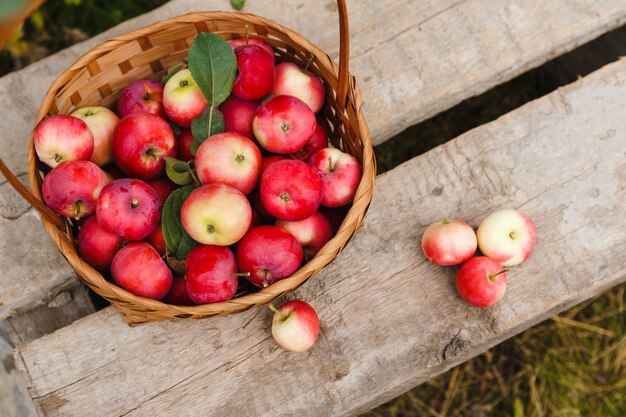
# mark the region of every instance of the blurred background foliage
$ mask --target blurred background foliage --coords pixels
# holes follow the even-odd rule
[[[552,416],[563,417],[626,417],[626,284],[622,284],[600,296],[530,329],[483,354],[367,413],[366,417],[464,416],[469,417],[495,416],[530,417]],[[457,106],[409,129],[375,149],[381,173],[409,159],[543,95],[626,54],[626,28],[622,28],[477,97],[469,99]],[[0,76],[23,67],[45,56],[103,31],[114,25],[165,4],[168,0],[48,0],[13,32],[5,48],[0,54]],[[26,0],[0,0],[0,19],[18,8]]]

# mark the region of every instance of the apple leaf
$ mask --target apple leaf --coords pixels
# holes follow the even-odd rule
[[[189,252],[199,244],[189,236],[182,226],[181,215],[181,210],[183,203],[190,193],[200,185],[195,183],[180,188],[171,193],[164,204],[162,214],[162,223],[163,233],[167,248],[169,253],[177,259],[185,259]]]
[[[181,185],[186,185],[191,183],[194,179],[192,174],[190,165],[186,162],[177,159],[172,157],[164,157],[166,164],[166,173],[169,179],[176,184]]]
[[[230,0],[230,3],[233,8],[238,11],[241,11],[243,8],[245,4],[246,0]]]
[[[193,137],[193,140],[190,146],[190,150],[193,155],[195,155],[197,150],[201,143],[211,136],[222,132],[225,130],[223,114],[217,109],[207,106],[201,114],[192,120],[191,128]]]
[[[237,62],[233,49],[226,40],[216,34],[203,32],[196,37],[191,46],[188,53],[188,63],[191,74],[196,83],[206,98],[210,106],[216,106],[222,103],[231,93],[237,70]]]

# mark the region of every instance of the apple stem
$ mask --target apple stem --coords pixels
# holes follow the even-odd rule
[[[139,201],[136,198],[131,201],[131,208],[135,208],[139,205]]]
[[[159,157],[152,148],[150,148],[146,151],[146,155],[147,154],[152,157],[155,161],[158,161],[159,159]]]
[[[335,171],[335,167],[333,166],[333,162],[332,157],[329,156],[328,158],[329,168],[329,172],[333,172]]]
[[[315,59],[315,55],[311,54],[311,55],[307,63],[304,68],[304,71],[307,71],[309,67]]]
[[[287,320],[288,316],[281,312],[271,303],[269,304],[268,305],[269,309],[276,314],[280,315],[281,321]]]
[[[490,274],[488,275],[489,281],[494,282],[495,282],[498,280],[495,278],[502,274],[506,272],[506,269],[502,269],[502,270],[494,274]]]
[[[196,183],[200,183],[199,178],[197,176],[196,170],[194,169],[190,169],[189,172],[193,179]]]
[[[77,200],[75,203],[76,207],[76,211],[75,220],[79,221],[81,217],[81,209],[83,205],[83,203],[81,200]]]
[[[450,223],[448,219],[443,219],[441,223],[445,225],[449,224]]]
[[[250,276],[250,272],[243,272],[241,273],[232,273],[232,276],[241,277],[248,277]]]

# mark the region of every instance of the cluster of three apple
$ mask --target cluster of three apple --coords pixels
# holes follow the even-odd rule
[[[536,231],[533,222],[524,215],[513,209],[504,209],[493,212],[481,222],[476,232],[466,222],[458,220],[444,220],[430,225],[425,231],[422,237],[422,249],[425,256],[436,265],[449,266],[462,264],[456,275],[456,287],[460,297],[476,307],[486,308],[498,302],[504,295],[506,288],[506,272],[508,268],[519,264],[528,258],[535,243]],[[478,247],[483,256],[473,256]]]

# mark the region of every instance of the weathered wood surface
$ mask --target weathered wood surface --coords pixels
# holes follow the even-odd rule
[[[366,114],[374,143],[380,143],[409,126],[436,114],[473,95],[478,94],[580,44],[624,23],[626,19],[626,0],[553,0],[546,2],[527,0],[488,1],[484,0],[356,1],[348,1],[351,29],[351,71],[357,75],[364,95]],[[35,215],[5,181],[0,183],[0,235],[4,236],[0,250],[0,264],[4,273],[0,277],[0,319],[43,305],[63,291],[78,286],[71,270],[49,240]],[[80,55],[108,38],[165,18],[196,10],[217,9],[230,10],[229,1],[174,0],[157,10],[122,24],[102,34],[0,79],[0,106],[4,109],[0,122],[0,152],[10,168],[25,180],[27,140],[33,119],[46,90],[58,75]],[[338,51],[336,5],[333,0],[272,1],[248,0],[245,11],[257,13],[292,27],[335,56]]]
[[[39,411],[45,416],[122,415],[134,416],[203,415],[229,416],[354,415],[377,405],[475,355],[529,327],[626,279],[626,118],[626,60],[622,60],[412,160],[379,177],[365,227],[335,261],[291,296],[311,301],[322,319],[321,339],[309,354],[284,353],[273,341],[269,331],[271,312],[263,308],[230,317],[148,324],[130,329],[110,307],[17,350],[17,359]],[[458,298],[453,285],[455,269],[432,266],[420,253],[420,238],[425,226],[443,216],[466,219],[475,227],[488,212],[503,207],[517,207],[536,222],[538,239],[532,258],[508,274],[508,290],[502,302],[486,310],[472,308]]]

